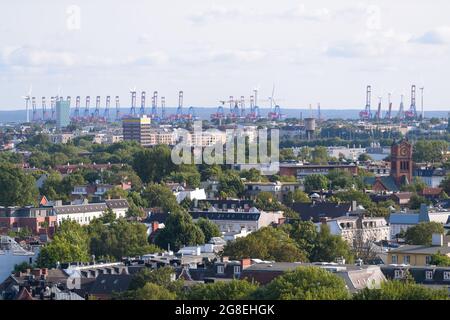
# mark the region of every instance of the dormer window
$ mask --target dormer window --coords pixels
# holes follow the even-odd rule
[[[235,275],[239,275],[241,272],[241,266],[234,266],[234,273]]]
[[[394,278],[397,279],[402,279],[403,277],[403,270],[395,270],[394,273]]]
[[[443,279],[447,281],[449,281],[450,279],[450,271],[444,271],[443,274]]]
[[[428,280],[432,280],[433,278],[433,271],[429,270],[425,271],[425,279]]]
[[[222,265],[218,265],[217,268],[217,273],[220,274],[224,274],[224,266]]]

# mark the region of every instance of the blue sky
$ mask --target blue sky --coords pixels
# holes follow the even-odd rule
[[[450,110],[450,96],[447,77],[450,71],[450,23],[448,19],[450,3],[444,0],[424,1],[411,0],[379,1],[326,0],[312,1],[279,0],[275,1],[255,0],[229,0],[225,1],[185,0],[152,1],[146,0],[115,1],[93,0],[17,0],[2,3],[0,13],[0,110],[23,108],[24,103],[22,97],[32,84],[32,95],[39,97],[59,94],[75,96],[120,95],[124,106],[129,103],[129,88],[136,86],[138,91],[159,91],[160,96],[164,95],[169,106],[176,104],[178,90],[184,90],[186,105],[214,106],[229,96],[249,96],[254,88],[259,88],[261,105],[265,105],[275,83],[275,97],[283,107],[303,107],[320,102],[323,108],[359,108],[365,104],[365,85],[370,84],[373,88],[373,105],[377,105],[378,95],[386,100],[388,92],[392,92],[394,104],[398,105],[402,93],[408,102],[411,83],[425,87],[425,109]]]

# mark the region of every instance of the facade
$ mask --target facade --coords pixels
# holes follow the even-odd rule
[[[321,222],[324,219],[332,219],[350,215],[352,211],[356,210],[356,203],[347,203],[337,204],[329,202],[314,202],[312,203],[293,203],[292,209],[298,213],[299,213],[300,219],[304,221],[311,221],[315,223]]]
[[[426,183],[428,187],[433,188],[437,188],[445,178],[447,173],[447,171],[441,168],[430,168],[422,167],[424,168],[419,168],[414,171],[414,175],[420,179],[425,183]]]
[[[326,175],[332,170],[341,170],[349,172],[353,175],[357,175],[358,171],[358,166],[355,164],[349,164],[345,165],[339,164],[317,165],[297,163],[293,164],[289,163],[280,163],[279,167],[279,171],[281,176],[293,176],[300,180],[304,179],[306,176],[314,174],[321,174]]]
[[[139,142],[143,146],[149,146],[152,144],[151,137],[151,119],[145,115],[141,117],[134,117],[126,118],[122,120],[123,134],[123,141],[135,141]]]
[[[35,236],[42,232],[46,234],[47,230],[52,231],[56,225],[56,214],[52,208],[40,207],[22,207],[24,208],[16,207],[0,207],[0,231],[5,233],[10,230],[15,231],[19,231],[23,229],[29,229]]]
[[[411,144],[407,140],[403,140],[398,143],[394,143],[391,148],[391,175],[395,180],[397,185],[401,185],[405,183],[411,183],[413,180],[413,166],[412,157],[413,149]]]
[[[249,212],[237,211],[216,211],[213,207],[210,211],[191,211],[190,214],[195,222],[200,218],[206,218],[217,225],[221,232],[240,232],[244,229],[250,232],[256,231],[263,227],[269,226],[274,223],[278,223],[283,220],[284,216],[282,211],[274,212],[266,212],[257,210],[256,208],[252,208]]]
[[[370,245],[371,243],[385,240],[389,240],[390,234],[390,229],[385,218],[379,217],[369,217],[345,216],[325,221],[316,225],[320,226],[325,223],[329,226],[331,234],[340,236],[351,245],[356,247]]]
[[[302,185],[297,182],[292,183],[286,182],[282,182],[277,181],[277,182],[244,182],[246,196],[247,196],[253,199],[257,197],[260,192],[268,192],[274,195],[279,201],[283,201],[289,192],[293,192],[299,189],[303,191]]]
[[[66,101],[60,100],[56,102],[56,125],[57,129],[60,129],[66,127],[70,124],[70,105],[69,101]]]
[[[13,239],[7,236],[0,236],[0,283],[6,279],[10,274],[14,268],[15,265],[25,262],[31,264],[33,264],[38,255],[39,251],[35,248],[26,249],[22,247]],[[0,298],[1,301],[1,295]]]
[[[396,249],[391,249],[388,253],[388,264],[402,264],[414,266],[422,266],[431,265],[431,261],[432,255],[439,253],[450,257],[450,249],[449,244],[444,242],[444,236],[440,234],[433,234],[432,246],[416,245],[406,245]]]

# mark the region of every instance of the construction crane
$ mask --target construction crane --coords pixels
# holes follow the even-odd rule
[[[51,110],[51,119],[49,120],[54,120],[55,118],[55,113],[56,97],[51,97],[51,106],[50,104]]]
[[[29,107],[31,96],[32,91],[32,87],[30,85],[30,88],[27,94],[23,98],[25,99],[26,105],[26,122],[28,123],[30,122],[29,111]]]
[[[130,115],[132,116],[136,116],[136,88],[132,88],[134,89],[130,89],[131,97],[131,104]]]
[[[224,118],[225,117],[224,110],[224,106],[226,102],[227,101],[220,101],[221,105],[217,109],[216,113],[214,113],[211,115],[211,119],[214,120],[220,120]]]
[[[97,96],[96,99],[96,104],[94,114],[94,118],[95,120],[99,120],[100,110],[101,97],[99,96]]]
[[[32,109],[33,119],[32,121],[35,122],[37,121],[37,113],[36,98],[34,97],[32,97],[31,100]],[[27,114],[28,116],[28,111]]]
[[[366,91],[366,104],[365,109],[360,112],[359,115],[361,120],[367,120],[371,119],[372,116],[371,111],[371,87],[372,86],[368,85]]]
[[[404,119],[405,115],[404,109],[404,105],[403,100],[404,100],[404,96],[402,93],[401,98],[401,100],[398,114],[397,115],[397,119],[402,120]]]
[[[183,105],[183,101],[184,95],[183,91],[179,91],[179,100],[178,107],[176,113],[178,117],[181,117],[183,113],[182,114]]]
[[[76,97],[75,108],[74,117],[75,121],[79,121],[80,119],[80,109],[81,97],[79,96]]]
[[[419,88],[421,92],[421,118],[423,121],[424,117],[424,87],[420,87],[422,88]]]
[[[410,120],[418,119],[417,118],[416,99],[416,86],[414,85],[412,85],[411,90],[411,104],[409,109],[406,113],[405,111],[405,117]]]
[[[89,117],[90,101],[90,96],[86,96],[85,106],[84,113],[84,118],[87,120]]]
[[[383,97],[379,96],[379,100],[378,107],[377,111],[376,116],[377,121],[381,121],[381,116],[382,110],[381,112],[382,102],[382,98]]]
[[[108,94],[108,96],[106,96],[106,100],[104,114],[104,118],[107,123],[110,119],[110,102],[111,98]]]
[[[116,109],[116,121],[120,121],[121,120],[120,107],[120,100],[119,96],[117,96],[115,97]]]
[[[46,102],[46,98],[44,97],[42,97],[42,120],[45,122],[47,118],[48,114],[47,116]]]
[[[143,116],[145,113],[146,97],[146,91],[142,91],[141,94],[141,103],[139,112],[140,116]]]
[[[393,94],[389,93],[388,94],[388,110],[386,114],[385,115],[385,119],[390,120],[392,119],[392,108],[391,95]]]
[[[152,105],[151,116],[156,119],[158,115],[157,112],[158,93],[158,92],[159,91],[154,91],[152,101]]]
[[[165,100],[165,98],[163,95],[161,98],[161,116],[162,120],[165,120],[166,118]]]

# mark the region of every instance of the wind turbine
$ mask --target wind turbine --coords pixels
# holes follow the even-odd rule
[[[31,84],[28,92],[26,96],[23,96],[24,100],[25,98],[26,106],[26,121],[28,124],[30,120],[29,113],[29,105],[31,98],[32,88]]]

